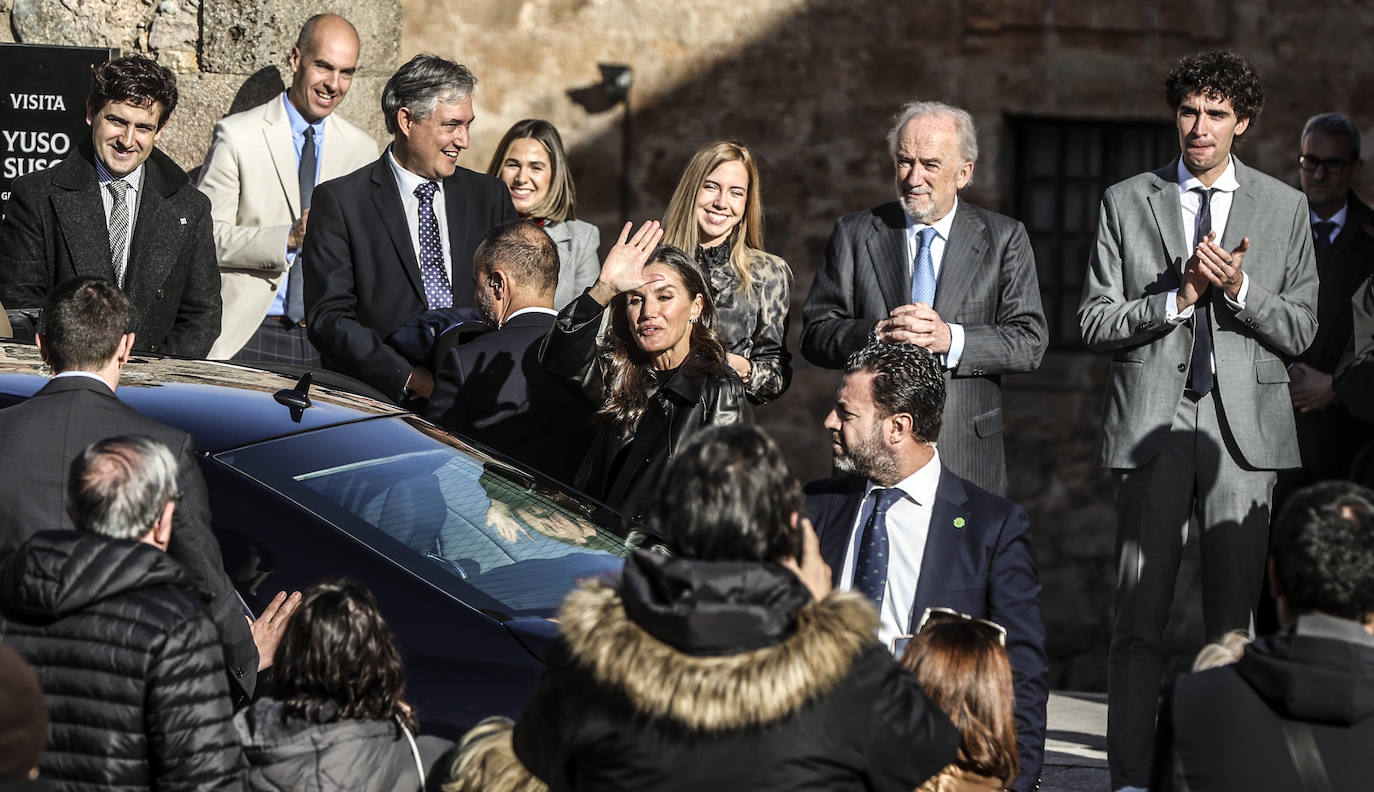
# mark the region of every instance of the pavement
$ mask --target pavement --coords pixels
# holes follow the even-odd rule
[[[1105,694],[1053,691],[1048,700],[1047,737],[1040,789],[1044,792],[1108,792],[1110,784],[1106,761],[1106,745],[1107,707]]]

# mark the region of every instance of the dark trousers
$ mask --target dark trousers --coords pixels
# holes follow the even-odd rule
[[[319,354],[310,342],[304,324],[290,324],[279,316],[268,316],[245,345],[231,360],[241,362],[270,362],[287,363],[320,369],[321,361]]]
[[[1246,468],[1233,441],[1219,402],[1212,395],[1181,399],[1167,440],[1156,456],[1140,468],[1114,471],[1117,487],[1117,584],[1109,669],[1108,755],[1113,790],[1126,786],[1148,788],[1151,770],[1151,754],[1163,667],[1163,639],[1190,519],[1200,527],[1203,610],[1206,638],[1209,642],[1234,629],[1252,630],[1253,613],[1263,580],[1268,538],[1270,501],[1276,477],[1275,471]]]

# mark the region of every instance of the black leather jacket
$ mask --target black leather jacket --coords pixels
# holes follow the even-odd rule
[[[731,368],[719,373],[705,373],[692,355],[669,378],[656,386],[650,396],[649,405],[632,434],[622,439],[601,428],[583,461],[574,483],[576,488],[637,521],[642,521],[648,500],[661,484],[664,470],[678,448],[697,431],[708,426],[754,422],[743,384]],[[606,394],[601,360],[596,344],[605,308],[585,292],[561,311],[539,355],[546,370],[576,386],[596,410],[603,405]],[[624,449],[624,456],[617,469],[616,460]]]

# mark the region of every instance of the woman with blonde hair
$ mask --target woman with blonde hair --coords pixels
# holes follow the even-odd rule
[[[520,216],[538,221],[553,240],[558,252],[560,268],[554,306],[559,308],[569,303],[596,280],[599,269],[598,252],[601,231],[592,224],[575,219],[576,192],[561,137],[552,123],[539,119],[523,119],[507,130],[494,152],[487,174],[504,181],[510,191],[513,204]]]
[[[785,350],[792,274],[785,261],[763,250],[763,219],[759,173],[754,157],[742,143],[722,140],[705,145],[695,153],[683,173],[666,210],[663,241],[692,255],[707,278],[718,315],[717,329],[727,347],[729,364],[745,383],[748,399],[759,405],[780,396],[791,382],[790,354]]]
[[[1004,647],[1005,630],[994,623],[944,610],[930,610],[900,660],[902,664],[915,673],[923,690],[954,724],[961,738],[957,758],[919,788],[918,792],[974,792],[1003,789],[1017,777],[1019,766],[1011,667]]]

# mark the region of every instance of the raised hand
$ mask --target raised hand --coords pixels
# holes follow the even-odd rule
[[[616,243],[607,254],[596,282],[590,292],[592,297],[604,305],[618,294],[640,288],[646,284],[665,279],[663,274],[646,275],[643,270],[648,259],[662,238],[664,232],[658,220],[645,221],[631,238],[632,223],[626,223],[620,234]]]
[[[1215,231],[1210,231],[1199,244],[1185,266],[1181,285],[1177,292],[1176,303],[1177,309],[1181,311],[1196,303],[1206,291],[1212,283],[1208,270],[1202,260],[1204,247],[1211,244],[1215,237]]]

